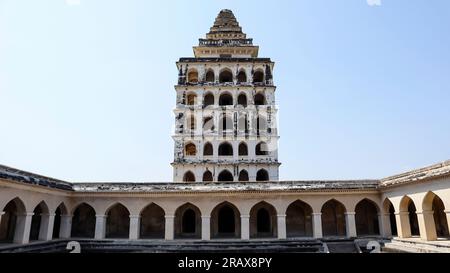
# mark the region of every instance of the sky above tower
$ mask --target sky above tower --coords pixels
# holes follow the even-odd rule
[[[445,160],[450,158],[450,59],[448,27],[450,23],[450,2],[446,0],[426,1],[397,0],[311,1],[171,1],[60,0],[32,1],[0,0],[0,163],[14,167],[70,181],[170,181],[172,177],[173,142],[175,89],[178,73],[175,63],[178,58],[193,56],[192,47],[209,32],[219,11],[223,9],[231,9],[243,30],[259,47],[259,57],[268,57],[275,61],[274,80],[279,111],[279,154],[280,180],[379,178]]]

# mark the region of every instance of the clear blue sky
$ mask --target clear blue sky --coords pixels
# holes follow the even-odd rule
[[[369,6],[366,0],[255,1],[193,0],[189,1],[35,0],[0,0],[0,163],[70,181],[170,181],[172,177],[173,142],[171,138],[174,120],[175,92],[173,87],[177,80],[176,59],[192,56],[192,47],[208,30],[220,9],[231,8],[244,30],[260,47],[260,57],[271,57],[276,63],[274,73],[280,125],[279,159],[283,163],[280,170],[280,179],[342,179],[379,178],[442,161],[450,158],[450,0],[381,0],[381,5]]]

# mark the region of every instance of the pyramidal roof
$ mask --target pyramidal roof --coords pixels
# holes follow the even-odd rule
[[[207,39],[246,39],[246,34],[242,32],[242,28],[240,27],[238,22],[232,11],[228,9],[224,9],[219,12],[216,18],[213,25],[210,29],[206,36]]]
[[[259,46],[253,45],[253,41],[251,38],[247,38],[246,34],[242,32],[242,29],[232,11],[228,9],[222,9],[216,17],[212,27],[210,27],[210,31],[207,33],[205,38],[200,38],[198,46],[193,47],[195,57],[212,57],[214,58],[228,56],[235,57],[248,58],[252,57],[257,58]]]
[[[216,18],[214,22],[214,24],[210,29],[210,35],[211,33],[224,32],[235,32],[242,33],[242,30],[236,18],[231,10],[225,9],[220,11]]]

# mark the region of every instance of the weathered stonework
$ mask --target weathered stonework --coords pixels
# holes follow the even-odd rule
[[[274,63],[268,58],[258,58],[258,46],[253,45],[252,40],[247,39],[232,12],[224,9],[219,14],[205,39],[200,39],[199,46],[194,47],[194,58],[181,58],[177,63],[179,73],[178,83],[175,87],[176,95],[174,150],[174,160],[172,164],[174,171],[173,180],[177,182],[224,181],[278,181],[278,140],[276,119],[277,111],[275,104],[275,88],[272,75]],[[206,145],[210,145],[212,152],[205,152]],[[264,152],[260,149],[263,145]]]

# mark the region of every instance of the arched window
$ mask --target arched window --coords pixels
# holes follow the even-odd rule
[[[264,73],[261,71],[260,70],[256,71],[253,75],[253,83],[263,83],[264,81]]]
[[[228,93],[224,93],[220,95],[219,100],[219,104],[220,106],[224,106],[233,105],[233,97]]]
[[[196,154],[196,148],[195,144],[191,143],[189,143],[185,145],[185,155],[188,156],[195,156]]]
[[[239,174],[239,176],[238,180],[243,182],[248,181],[249,181],[249,179],[248,172],[245,170],[241,170]]]
[[[203,182],[211,182],[213,181],[213,177],[212,173],[208,170],[204,172],[203,177]]]
[[[221,171],[218,177],[218,181],[221,182],[232,182],[234,180],[233,177],[232,173],[227,170],[223,170],[222,173]]]
[[[206,74],[205,80],[206,82],[211,83],[215,82],[215,76],[213,71],[212,70],[208,70]]]
[[[241,93],[238,97],[238,105],[240,105],[244,107],[247,107],[247,98],[245,94],[243,93]]]
[[[193,93],[189,94],[188,93],[186,101],[186,105],[195,105],[197,100],[197,98],[196,94],[191,94]]]
[[[244,70],[242,70],[238,73],[237,78],[237,82],[239,83],[243,83],[247,82],[247,78],[246,74]]]
[[[242,142],[242,143],[239,144],[238,151],[238,155],[241,156],[247,156],[248,154],[248,149],[246,144]]]
[[[188,72],[188,82],[191,83],[197,83],[198,81],[198,72],[196,70],[192,70]]]
[[[254,97],[254,104],[258,106],[261,105],[266,105],[266,99],[264,95],[265,94],[259,93],[257,93]]]
[[[195,182],[195,175],[190,171],[189,171],[185,173],[183,177],[183,182]]]
[[[255,149],[255,153],[257,156],[261,156],[268,155],[268,150],[269,152],[268,146],[265,142],[261,142],[257,144]]]
[[[233,148],[231,144],[227,142],[220,144],[219,149],[219,156],[232,156],[233,154]]]
[[[213,154],[213,148],[212,144],[208,142],[208,144],[207,142],[204,146],[203,153],[204,156],[212,156]]]
[[[256,177],[256,181],[267,181],[269,180],[269,176],[267,171],[264,169],[262,169],[258,171]]]
[[[206,107],[207,106],[214,105],[214,95],[211,93],[207,93],[204,97],[203,105]]]
[[[233,82],[233,77],[232,72],[226,69],[221,72],[220,71],[219,77],[219,81],[220,83],[224,83]]]

